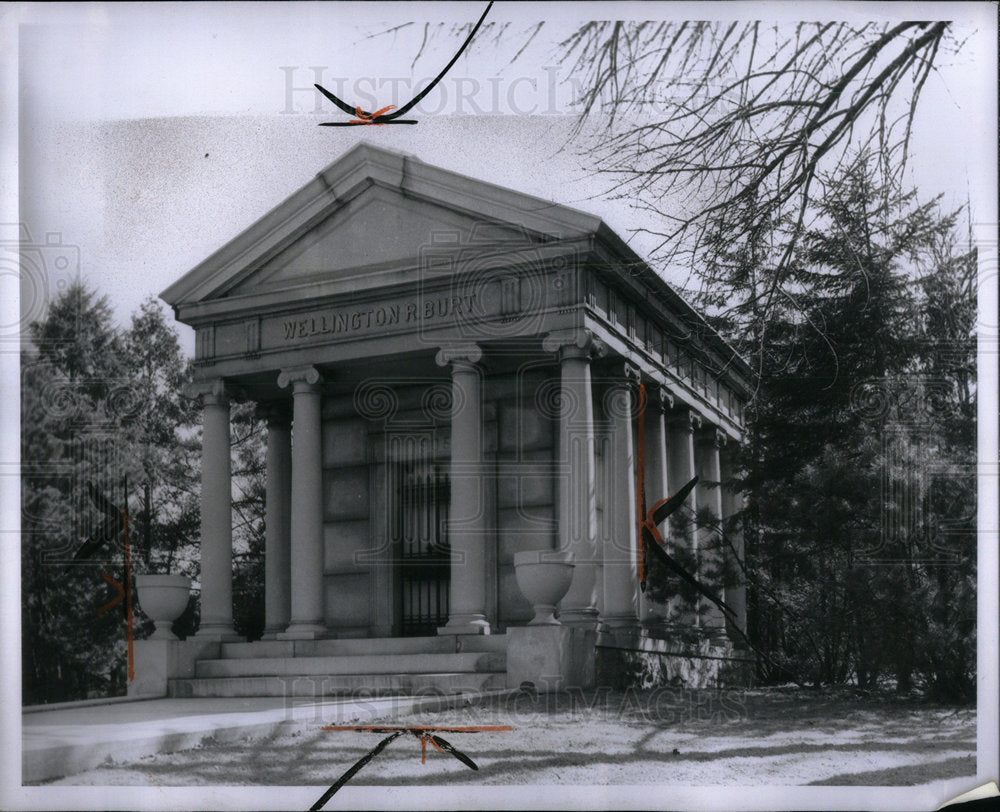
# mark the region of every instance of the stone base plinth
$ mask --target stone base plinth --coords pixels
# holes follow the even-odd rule
[[[567,626],[595,631],[598,629],[600,617],[597,609],[589,609],[577,610],[560,608],[559,617],[560,623]]]
[[[313,640],[325,638],[329,636],[329,632],[327,628],[320,624],[293,624],[284,631],[276,634],[276,640]]]
[[[597,684],[602,687],[619,688],[648,688],[673,685],[691,688],[749,687],[753,681],[755,662],[751,654],[735,647],[730,641],[707,637],[693,629],[691,634],[665,639],[630,633],[603,633],[598,637],[595,668]]]
[[[230,642],[244,642],[245,638],[233,631],[209,630],[199,630],[194,636],[196,639],[207,642],[227,643]]]
[[[594,685],[596,631],[562,625],[542,626],[512,627],[507,629],[507,687],[518,688],[524,683],[531,683],[540,691],[555,690],[573,687],[589,688]]]
[[[166,697],[168,692],[168,679],[193,678],[195,674],[195,663],[200,659],[216,659],[220,657],[221,644],[219,640],[206,639],[195,636],[185,640],[153,639],[134,641],[134,680],[128,681],[127,692],[128,697]]]
[[[623,614],[621,615],[605,615],[601,617],[599,628],[603,633],[628,634],[638,633],[640,629],[640,625],[637,617],[633,614]]]

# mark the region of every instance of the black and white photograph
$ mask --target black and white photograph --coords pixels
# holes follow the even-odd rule
[[[0,421],[3,809],[830,809],[980,809],[1000,798],[997,95],[998,5],[988,2],[460,2],[7,3],[1,10]]]

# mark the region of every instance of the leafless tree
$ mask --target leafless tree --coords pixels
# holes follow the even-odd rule
[[[890,192],[898,189],[906,167],[915,114],[927,80],[962,44],[949,21],[791,23],[617,20],[584,22],[558,44],[558,57],[581,89],[574,145],[585,153],[593,172],[607,177],[609,191],[651,215],[652,226],[641,228],[658,239],[651,258],[661,272],[669,265],[690,267],[689,283],[700,305],[736,326],[751,326],[758,343],[764,340],[768,320],[778,307],[795,309],[795,286],[790,271],[798,240],[808,223],[810,196],[823,197],[823,185],[862,154],[872,155],[873,184]],[[520,28],[488,22],[480,33],[480,47],[507,42],[516,62],[547,23]],[[468,26],[424,25],[420,54],[439,35],[452,40],[467,35]]]
[[[782,221],[788,233],[778,265],[782,268],[791,257],[818,171],[838,168],[849,152],[870,151],[878,156],[878,170],[886,181],[898,181],[905,167],[914,117],[921,92],[943,49],[958,49],[947,22],[765,24],[760,22],[587,22],[561,44],[573,73],[584,78],[580,125],[600,114],[605,123],[593,152],[596,171],[613,175],[623,191],[663,219],[661,250],[698,252],[712,234],[714,250],[728,250],[752,241]]]

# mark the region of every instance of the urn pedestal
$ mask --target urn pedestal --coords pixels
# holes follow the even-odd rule
[[[523,594],[533,606],[535,614],[527,626],[508,627],[507,666],[508,688],[523,688],[529,685],[538,691],[560,690],[569,687],[593,687],[594,677],[596,631],[562,624],[555,618],[555,607],[567,593],[572,582],[574,563],[572,552],[541,550],[516,553],[514,559],[516,579]]]
[[[534,618],[529,622],[529,626],[547,625],[552,626],[561,625],[555,616],[555,607],[568,591],[572,581],[574,565],[573,554],[565,551],[549,550],[535,550],[515,553],[514,558],[515,575],[520,590],[532,605],[535,613]]]
[[[171,628],[174,621],[178,619],[187,607],[191,590],[191,579],[181,575],[159,575],[141,574],[135,576],[136,586],[140,609],[154,622],[155,630],[150,639],[178,640]]]

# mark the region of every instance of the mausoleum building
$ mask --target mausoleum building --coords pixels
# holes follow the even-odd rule
[[[704,685],[726,678],[719,666],[746,658],[733,625],[745,625],[737,491],[731,486],[749,382],[748,367],[693,309],[598,217],[448,171],[410,156],[359,143],[298,191],[160,294],[196,333],[196,392],[203,405],[201,624],[196,636],[162,654],[162,675],[174,695],[275,693],[290,678],[309,677],[316,693],[348,691],[355,676],[399,692],[418,683],[464,691],[534,681],[587,685],[630,670],[638,679],[677,679]],[[265,593],[266,630],[262,641],[240,641],[233,627],[230,403],[252,399],[267,423]],[[664,538],[737,613],[728,620],[711,602],[678,592],[659,603],[639,589],[636,481],[639,384],[645,392],[643,461],[647,506],[700,477],[682,510],[661,528]],[[514,560],[527,571],[533,562],[559,565],[540,572],[542,584],[561,592],[553,616],[522,592]],[[686,533],[683,524],[697,515],[702,520]],[[550,623],[529,625],[536,611]]]

